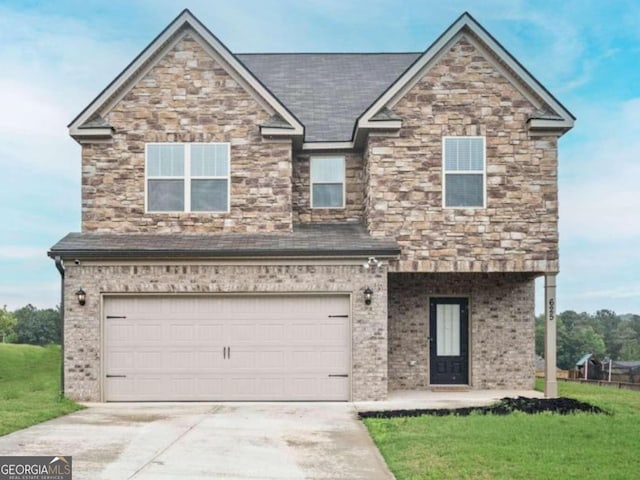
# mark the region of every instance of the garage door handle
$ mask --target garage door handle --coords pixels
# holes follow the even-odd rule
[[[126,375],[112,375],[108,374],[107,373],[106,378],[126,378]]]
[[[328,377],[337,377],[346,378],[350,375],[346,374],[329,374]]]
[[[347,318],[350,316],[346,315],[328,315],[328,318]]]

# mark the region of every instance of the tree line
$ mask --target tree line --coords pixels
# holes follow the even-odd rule
[[[569,310],[558,314],[556,318],[557,326],[557,366],[562,369],[571,369],[584,354],[591,353],[601,358],[607,357],[613,360],[640,360],[640,315],[631,314],[619,315],[610,310],[603,309],[591,314],[585,312],[579,313]],[[536,317],[536,353],[544,356],[544,314]]]
[[[0,311],[0,343],[15,343],[39,345],[54,344],[59,344],[61,339],[60,330],[60,307],[43,309],[39,309],[30,304],[27,305],[14,311],[8,311],[5,305]]]

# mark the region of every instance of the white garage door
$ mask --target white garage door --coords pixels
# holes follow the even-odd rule
[[[348,296],[265,296],[214,296],[186,297],[182,296],[112,297],[105,298],[105,401],[271,400],[349,400],[350,346],[351,334]]]

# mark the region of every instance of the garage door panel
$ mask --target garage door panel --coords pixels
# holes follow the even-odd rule
[[[310,323],[301,323],[298,321],[295,323],[291,324],[290,328],[291,336],[291,341],[297,344],[311,343],[315,344],[318,339],[318,329],[316,324]]]
[[[262,351],[258,351],[256,357],[257,366],[263,370],[270,370],[274,369],[283,370],[286,366],[286,360],[287,356],[285,351],[279,350],[264,350]]]
[[[263,343],[282,343],[286,341],[286,329],[283,323],[269,323],[271,324],[257,325],[256,336],[261,339]]]
[[[163,358],[166,354],[166,352],[160,348],[154,349],[146,349],[138,351],[134,356],[134,362],[135,370],[139,371],[148,370],[162,370],[165,365]]]
[[[348,317],[334,322],[323,322],[319,327],[318,341],[331,345],[345,345],[349,339],[349,328]]]
[[[118,321],[110,320],[110,327],[107,331],[106,340],[112,344],[119,343],[125,343],[130,341],[135,338],[134,334],[134,330],[135,326],[129,321]]]
[[[203,376],[201,375],[197,377],[197,399],[208,400],[224,399],[224,386],[225,378],[222,376]]]
[[[251,322],[246,320],[230,319],[228,324],[229,332],[229,342],[232,344],[241,344],[247,342],[254,342],[256,338],[256,330],[255,319]]]
[[[195,334],[196,326],[195,322],[183,322],[169,324],[169,335],[173,342],[178,343],[183,342],[187,342],[191,343],[197,338]]]
[[[319,352],[319,363],[331,369],[336,370],[335,374],[336,373],[342,374],[348,371],[338,371],[343,369],[345,365],[348,365],[348,356],[344,350],[337,350],[333,351],[323,350]]]
[[[139,321],[134,317],[129,320],[135,322],[135,337],[131,340],[148,344],[160,342],[163,338],[165,336],[163,332],[164,326],[162,323],[158,322]]]
[[[205,342],[217,341],[221,343],[223,340],[223,324],[219,323],[206,323],[197,325],[197,329],[196,329],[198,341]]]
[[[163,366],[173,372],[179,370],[193,370],[194,366],[199,369],[202,368],[197,362],[198,358],[196,352],[192,351],[178,350],[167,351]]]
[[[126,318],[105,318],[105,373],[123,375],[127,378],[105,378],[105,399],[114,401],[209,400],[345,400],[349,399],[350,383],[348,378],[329,379],[328,374],[347,374],[350,370],[350,343],[349,296],[298,296],[264,295],[260,296],[226,296],[110,297],[105,300],[105,314]]]
[[[195,352],[196,357],[196,366],[197,370],[206,372],[209,371],[221,370],[223,368],[222,347],[213,349],[202,348]]]
[[[121,370],[132,370],[135,366],[135,352],[128,350],[119,351],[117,350],[111,350],[107,359],[107,370],[113,373],[117,373]]]

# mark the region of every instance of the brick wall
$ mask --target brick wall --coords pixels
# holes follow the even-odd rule
[[[529,274],[509,274],[491,273],[451,274],[391,273],[388,282],[389,338],[388,342],[389,390],[426,388],[429,384],[429,296],[469,296],[470,328],[470,354],[471,358],[470,379],[473,388],[502,389],[533,389],[535,369],[534,277]],[[417,362],[413,367],[409,364],[413,361]]]
[[[293,164],[293,222],[322,222],[326,221],[333,222],[343,221],[352,222],[363,222],[364,182],[364,169],[362,157],[359,153],[338,153],[345,157],[345,208],[335,209],[312,209],[310,199],[310,155],[297,155]]]
[[[198,293],[285,293],[291,292],[336,293],[352,293],[352,400],[376,400],[386,398],[387,389],[387,273],[385,268],[365,270],[360,266],[306,265],[281,265],[261,266],[239,265],[178,265],[168,263],[153,265],[95,265],[68,265],[65,278],[65,386],[67,395],[75,401],[100,401],[101,332],[101,294],[132,293],[160,293],[175,294]],[[81,286],[87,293],[87,304],[79,307],[74,292]],[[368,286],[375,292],[371,306],[364,305],[363,292]]]
[[[292,227],[291,182],[291,142],[264,142],[259,133],[259,124],[271,117],[244,88],[229,75],[191,36],[187,35],[146,74],[105,117],[116,130],[113,140],[106,143],[95,143],[82,146],[82,231],[147,232],[251,232],[290,231]],[[231,187],[230,213],[145,213],[144,196],[144,149],[147,142],[231,142]]]
[[[526,129],[526,120],[536,108],[464,37],[392,108],[404,121],[398,136],[369,135],[365,154],[368,164],[365,178],[367,193],[365,211],[368,228],[372,235],[396,238],[402,247],[401,260],[391,268],[396,271],[451,272],[517,271],[550,272],[558,270],[557,139],[553,137],[530,137]],[[487,178],[487,207],[475,209],[443,209],[442,204],[442,137],[447,135],[486,136]]]

